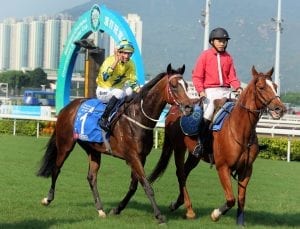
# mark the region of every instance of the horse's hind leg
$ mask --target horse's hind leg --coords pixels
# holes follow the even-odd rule
[[[47,206],[54,200],[55,193],[55,189],[56,181],[60,172],[60,169],[56,167],[53,170],[52,174],[51,183],[50,189],[49,189],[47,197],[43,198],[41,202],[42,205]]]
[[[96,208],[100,217],[106,217],[106,215],[103,209],[103,205],[102,204],[97,186],[97,174],[100,167],[101,159],[101,154],[96,152],[93,152],[89,154],[89,168],[87,177],[88,183],[89,181],[90,188],[92,192]]]
[[[47,151],[46,149],[46,154],[48,153],[53,154],[49,157],[47,166],[50,168],[51,166],[51,184],[47,197],[43,198],[41,202],[43,205],[47,206],[54,200],[55,194],[55,190],[56,182],[60,173],[60,170],[68,156],[70,154],[74,147],[75,143],[75,141],[71,142],[71,147],[67,151],[66,148],[61,149],[57,148],[54,141],[53,140],[52,145],[48,146]]]
[[[197,216],[196,215],[192,208],[192,203],[189,196],[186,186],[186,181],[188,176],[192,169],[194,169],[198,164],[200,160],[200,158],[201,157],[197,158],[189,153],[186,162],[184,163],[186,147],[185,149],[184,144],[188,146],[188,152],[192,152],[195,147],[197,143],[197,141],[195,141],[193,145],[193,143],[192,138],[188,137],[190,138],[185,140],[189,141],[178,145],[174,150],[175,161],[176,167],[176,173],[179,185],[179,190],[180,192],[176,201],[170,205],[170,209],[173,211],[180,207],[183,203],[184,203],[187,210],[186,214],[186,218],[189,219],[193,219]]]

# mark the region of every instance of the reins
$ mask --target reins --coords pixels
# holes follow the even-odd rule
[[[168,86],[166,87],[167,99],[167,103],[171,104],[175,104],[179,106],[180,105],[178,101],[175,98],[173,94],[173,92],[170,87],[170,81],[175,78],[182,78],[182,75],[178,74],[176,74],[171,76],[170,76],[168,80]],[[154,122],[156,122],[160,121],[160,119],[156,119],[152,118],[148,115],[146,113],[143,108],[143,99],[141,99],[141,104],[140,102],[141,110],[142,112],[145,117]]]
[[[166,102],[170,104],[175,104],[179,106],[180,104],[176,99],[173,93],[174,93],[170,86],[170,81],[175,78],[182,78],[182,75],[178,74],[173,74],[175,75],[171,75],[168,79],[168,84],[166,88],[166,92],[167,96]],[[149,130],[153,130],[154,128],[146,126],[143,124],[135,120],[123,113],[122,115],[129,121],[144,129]],[[144,100],[142,99],[141,98],[140,105],[142,113],[145,117],[151,121],[155,122],[155,123],[160,121],[160,119],[155,119],[146,114],[146,113],[143,107]]]

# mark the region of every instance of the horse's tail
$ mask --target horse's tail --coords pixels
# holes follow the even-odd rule
[[[165,132],[164,142],[163,143],[162,152],[158,162],[155,167],[152,171],[148,178],[148,180],[151,184],[152,183],[158,178],[163,175],[169,163],[171,156],[173,152],[173,148],[169,138]]]
[[[41,165],[36,175],[39,176],[48,178],[52,173],[53,169],[55,168],[55,164],[57,156],[56,136],[56,131],[55,129],[52,135],[47,144],[45,153],[41,161]]]

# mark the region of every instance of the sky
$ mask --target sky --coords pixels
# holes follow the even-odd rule
[[[51,16],[61,11],[80,5],[84,3],[89,2],[89,0],[5,0],[5,4],[1,4],[0,11],[0,20],[2,20],[9,17],[13,17],[19,19],[29,16],[38,16],[46,14],[46,15]]]

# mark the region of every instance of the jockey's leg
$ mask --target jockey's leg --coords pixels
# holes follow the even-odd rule
[[[203,118],[203,119],[200,130],[199,137],[199,141],[198,143],[194,149],[192,154],[197,157],[203,156],[204,150],[204,144],[207,142],[209,142],[209,138],[211,133],[210,134],[210,129],[209,129],[211,121],[207,119]]]
[[[109,116],[111,112],[114,108],[118,101],[118,99],[114,96],[112,96],[112,97],[107,104],[106,108],[99,122],[100,127],[105,131],[107,132],[111,129],[110,128],[108,121]]]

